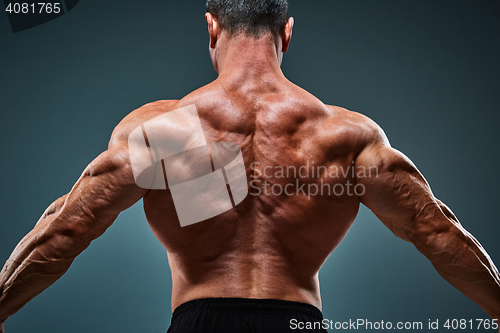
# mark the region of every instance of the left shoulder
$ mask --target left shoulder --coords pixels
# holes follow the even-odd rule
[[[133,111],[126,116],[122,120],[115,128],[111,136],[109,144],[109,149],[117,145],[126,145],[129,136],[135,129],[143,124],[147,121],[164,113],[176,109],[179,103],[179,100],[162,100],[150,103],[149,103]]]

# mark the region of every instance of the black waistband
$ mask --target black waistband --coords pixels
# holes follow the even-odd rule
[[[314,319],[319,321],[323,320],[323,316],[320,310],[311,304],[290,301],[271,299],[257,299],[235,298],[205,298],[189,301],[182,304],[176,308],[173,314],[173,318],[186,313],[200,311],[204,312],[209,311],[245,313],[276,314],[289,314],[310,316]]]

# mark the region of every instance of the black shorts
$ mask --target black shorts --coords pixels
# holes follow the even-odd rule
[[[223,333],[227,332],[236,333],[284,333],[294,332],[320,333],[328,332],[322,326],[323,315],[319,309],[309,304],[279,300],[271,300],[232,298],[208,298],[190,301],[180,305],[174,311],[170,327],[167,333]]]

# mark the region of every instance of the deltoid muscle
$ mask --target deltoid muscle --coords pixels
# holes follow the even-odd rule
[[[229,210],[243,201],[248,194],[248,188],[244,161],[240,147],[234,143],[222,142],[211,142],[207,144],[195,105],[168,112],[152,119],[137,127],[130,135],[128,140],[131,163],[136,184],[141,188],[162,190],[167,188],[167,183],[172,196],[181,226],[191,225],[221,214]],[[210,157],[212,153],[213,169]]]

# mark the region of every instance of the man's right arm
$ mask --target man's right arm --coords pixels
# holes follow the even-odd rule
[[[486,252],[475,238],[466,231],[448,207],[435,198],[428,184],[412,162],[404,155],[391,147],[384,133],[376,124],[372,124],[373,138],[356,159],[356,168],[376,168],[377,176],[357,179],[357,183],[364,185],[365,193],[360,199],[395,235],[414,244],[417,249],[428,258],[441,276],[484,309],[492,318],[500,320],[500,277],[499,272]]]

